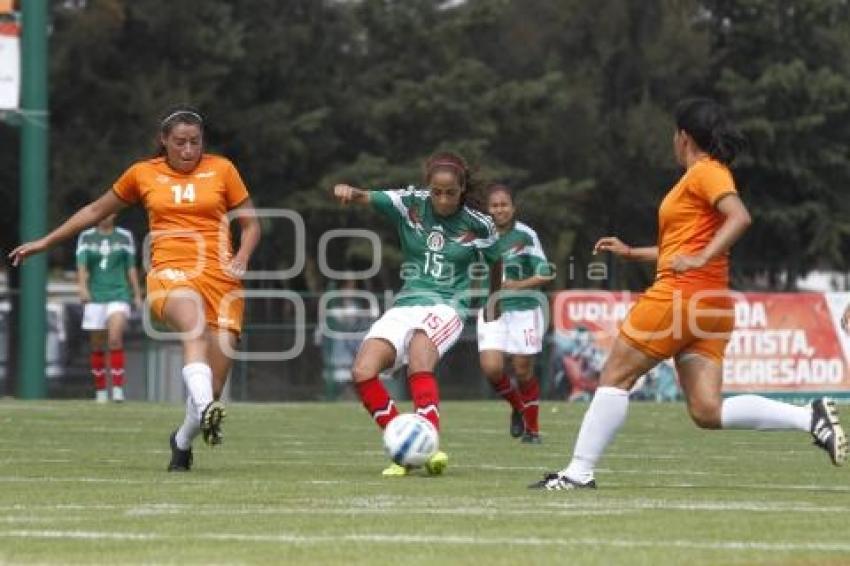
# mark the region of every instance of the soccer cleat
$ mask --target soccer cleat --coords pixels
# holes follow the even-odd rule
[[[518,438],[522,436],[525,430],[524,420],[521,412],[514,409],[511,414],[510,429],[510,435],[515,438]]]
[[[548,473],[544,475],[543,479],[529,485],[529,489],[560,490],[591,489],[596,489],[597,486],[595,480],[592,479],[585,483],[581,483],[571,479],[561,473]]]
[[[108,392],[105,388],[100,390],[96,390],[96,395],[95,399],[96,403],[101,404],[109,402]]]
[[[830,457],[833,464],[837,466],[844,464],[847,458],[848,446],[848,441],[844,431],[839,422],[837,409],[834,402],[826,397],[812,401],[812,412],[811,433],[814,440],[814,444],[826,450]]]
[[[539,433],[535,433],[526,431],[521,439],[521,443],[528,444],[541,444],[542,440]]]
[[[170,435],[171,459],[166,471],[173,472],[171,471],[185,472],[190,471],[193,461],[193,456],[191,448],[187,450],[183,450],[178,447],[176,443],[176,430]]]
[[[125,398],[124,397],[124,392],[122,387],[118,386],[114,386],[112,389],[112,401],[119,403],[124,402]]]
[[[385,468],[382,472],[382,477],[400,477],[407,476],[409,472],[409,469],[403,466],[393,463],[389,467]]]
[[[445,452],[439,451],[433,455],[425,465],[425,469],[429,475],[441,475],[445,470],[448,464],[448,456]]]
[[[221,421],[226,417],[225,405],[219,401],[213,401],[206,406],[202,413],[200,421],[200,426],[203,438],[205,443],[211,446],[221,444],[222,440]]]

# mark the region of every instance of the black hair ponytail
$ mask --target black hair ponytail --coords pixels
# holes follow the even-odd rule
[[[675,110],[676,128],[689,134],[699,147],[713,158],[726,165],[730,165],[746,146],[746,139],[731,122],[722,106],[709,98],[691,98],[680,101]]]

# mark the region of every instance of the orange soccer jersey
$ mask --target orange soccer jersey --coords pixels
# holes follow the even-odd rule
[[[219,156],[204,154],[196,168],[186,175],[172,169],[162,157],[135,163],[114,183],[113,190],[118,197],[129,204],[142,203],[148,212],[151,235],[151,272],[148,276],[148,287],[153,311],[161,318],[167,291],[177,287],[192,287],[203,297],[208,324],[239,331],[241,324],[242,300],[231,294],[241,288],[240,282],[228,273],[226,266],[233,254],[227,212],[249,199],[248,192],[235,166],[227,159]]]
[[[696,255],[709,244],[725,219],[715,206],[723,196],[736,193],[732,176],[728,168],[715,160],[703,159],[692,166],[664,198],[659,210],[658,260],[656,281],[634,306],[621,327],[621,335],[635,347],[655,358],[664,359],[685,351],[697,352],[716,360],[721,360],[733,328],[734,314],[732,302],[726,291],[728,287],[728,253],[717,256],[702,267],[681,273],[675,273],[670,266],[672,258],[678,255]]]
[[[694,255],[706,247],[724,221],[723,215],[715,208],[721,197],[737,192],[731,173],[727,167],[715,160],[703,159],[692,166],[664,198],[659,209],[658,259],[656,282],[666,284],[685,292],[692,289],[719,288],[728,286],[728,252],[711,259],[705,266],[679,274],[674,273],[670,267],[671,259],[677,255]]]

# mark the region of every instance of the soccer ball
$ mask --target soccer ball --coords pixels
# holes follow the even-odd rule
[[[439,447],[439,435],[436,429],[430,421],[420,415],[407,413],[399,415],[388,424],[384,432],[383,438],[385,450],[392,461],[401,466],[410,467],[423,466],[436,453]]]

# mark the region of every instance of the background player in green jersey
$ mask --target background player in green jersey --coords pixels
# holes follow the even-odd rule
[[[480,310],[477,325],[478,344],[482,369],[498,394],[511,404],[512,410],[510,434],[526,443],[539,443],[539,382],[534,376],[534,356],[542,350],[542,341],[546,328],[542,302],[546,298],[534,292],[552,279],[553,273],[535,231],[515,218],[515,209],[512,191],[506,185],[494,184],[487,188],[487,207],[500,236],[499,248],[501,252],[502,278],[500,298],[497,304],[499,316],[488,322],[484,319],[484,309]],[[506,355],[511,355],[514,374],[518,385],[518,390],[514,388],[504,368]]]
[[[90,332],[91,351],[90,355],[91,371],[94,378],[97,402],[103,403],[108,401],[105,347],[109,352],[109,366],[112,384],[112,399],[117,402],[124,401],[124,362],[123,335],[130,312],[131,297],[137,308],[141,308],[142,299],[135,259],[135,248],[132,233],[114,225],[115,214],[111,214],[98,223],[96,227],[83,231],[78,238],[76,254],[80,298],[84,305],[82,328]]]
[[[363,404],[382,430],[398,413],[396,406],[377,376],[383,371],[407,363],[409,388],[416,412],[428,419],[439,431],[439,395],[434,370],[440,358],[459,339],[463,326],[462,312],[468,305],[472,269],[483,253],[488,261],[498,261],[497,236],[491,218],[463,204],[470,190],[470,172],[463,158],[449,151],[432,155],[425,164],[425,187],[411,187],[401,190],[363,190],[344,184],[334,186],[334,195],[340,202],[370,205],[394,223],[398,230],[404,261],[402,268],[403,287],[394,304],[369,330],[357,354],[352,370],[356,390]],[[425,467],[430,474],[441,474],[449,461],[445,452],[438,452]],[[393,464],[383,472],[386,476],[406,475],[409,470]]]

